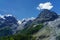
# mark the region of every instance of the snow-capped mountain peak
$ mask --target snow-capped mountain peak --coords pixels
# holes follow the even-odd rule
[[[18,24],[21,24],[22,23],[19,19],[18,22]]]
[[[30,18],[25,18],[22,20],[22,24],[24,22],[28,22],[29,20],[33,20],[32,21],[36,18],[32,17]]]
[[[0,18],[5,19],[5,15],[6,17],[13,16],[11,14],[3,15],[0,14]]]
[[[0,18],[5,19],[3,14],[2,16],[0,13]]]
[[[9,16],[13,16],[10,14],[6,14],[8,15],[4,15],[8,17]]]

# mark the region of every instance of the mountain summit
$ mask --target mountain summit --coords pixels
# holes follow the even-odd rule
[[[35,38],[35,40],[55,40],[57,39],[60,40],[60,16],[56,13],[53,11],[45,9],[41,11],[41,13],[37,16],[37,18],[29,18],[29,19],[24,19],[25,20],[19,21],[14,16],[11,16],[11,15],[5,15],[5,16],[2,16],[0,15],[1,17],[0,17],[0,36],[14,35],[13,34],[31,35],[32,37]],[[24,40],[23,38],[25,38],[25,36],[22,36],[23,37],[22,39]],[[17,37],[20,38],[19,35]],[[15,36],[16,37],[16,36]],[[27,37],[26,38],[27,38]],[[31,37],[30,38],[31,38]]]
[[[50,11],[50,10],[45,9],[42,11],[41,12],[35,20],[35,22],[40,22],[38,23],[43,22],[41,23],[48,21],[52,21],[56,19],[57,18],[58,18],[57,12],[56,14],[54,11]]]
[[[47,10],[45,9],[42,11],[41,12],[38,16],[34,21],[33,24],[36,24],[34,25],[39,24],[43,24],[44,27],[39,30],[39,31],[34,34],[33,35],[37,37],[37,40],[60,40],[60,18],[58,14],[53,11]]]
[[[16,22],[18,22],[16,18],[14,16],[10,15],[3,15],[5,16],[1,15],[0,18],[0,36],[4,36],[8,35],[15,34],[18,26],[18,23]]]
[[[53,11],[45,9],[41,11],[40,14],[37,16],[37,18],[36,18],[31,23],[28,22],[26,24],[28,24],[28,26],[34,25],[33,24],[40,24],[41,23],[52,21],[56,19],[59,17],[58,14]],[[25,25],[27,27],[27,25]],[[29,23],[29,24],[28,23]]]

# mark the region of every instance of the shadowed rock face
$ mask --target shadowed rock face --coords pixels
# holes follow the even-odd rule
[[[60,34],[60,29],[59,28],[60,28],[60,18],[59,15],[56,14],[55,12],[49,10],[46,10],[46,9],[41,12],[35,20],[33,20],[33,22],[30,23],[30,26],[28,25],[28,28],[30,27],[30,28],[33,27],[31,25],[33,25],[33,24],[36,25],[37,24],[43,23],[43,24],[46,23],[46,25],[44,25],[44,27],[39,31],[35,34],[33,36],[36,36],[37,38],[39,40],[39,39],[45,40],[46,39],[46,40],[55,40],[56,38],[56,36]],[[28,24],[28,23],[27,24]]]
[[[30,27],[31,25],[33,25],[33,24],[40,24],[41,23],[52,21],[58,18],[58,15],[55,12],[45,9],[41,11],[41,13],[38,16],[37,18],[35,19],[30,23],[30,21],[25,24],[28,24],[28,27]],[[25,25],[27,27],[27,25]],[[28,23],[29,23],[29,24]]]
[[[17,19],[16,21],[15,17],[11,16],[7,16],[9,17],[5,16],[3,17],[6,19],[0,18],[0,29],[2,27],[9,26],[13,26],[11,25],[16,24],[17,26]]]
[[[35,20],[37,22],[41,22],[52,21],[56,19],[57,17],[58,19],[58,15],[54,12],[46,9],[44,9],[38,16]]]
[[[4,16],[4,20],[3,18],[0,18],[0,36],[4,36],[14,34],[16,32],[18,25],[17,21],[14,16]]]

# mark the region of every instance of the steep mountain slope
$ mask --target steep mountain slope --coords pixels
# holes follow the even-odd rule
[[[14,16],[10,15],[3,15],[5,16],[1,15],[0,18],[0,36],[8,35],[13,34],[15,34],[18,26],[18,23],[16,22],[18,22],[15,18]]]
[[[37,18],[34,23],[38,22],[36,23],[40,24],[38,23],[43,23],[44,27],[39,31],[36,33],[32,35],[35,37],[37,37],[36,40],[60,40],[59,37],[60,39],[59,35],[60,37],[60,19],[59,15],[54,12],[53,12],[49,10],[45,10],[41,12],[41,13]],[[37,21],[36,22],[36,20],[37,20]]]
[[[34,21],[36,23],[41,23],[49,21],[52,21],[56,19],[57,17],[58,19],[58,16],[55,12],[45,9],[42,11],[41,12],[38,16]]]
[[[35,20],[34,20],[27,26],[26,24],[26,27],[31,27],[32,25],[36,25],[42,23],[55,20],[56,19],[60,16],[56,15],[58,14],[53,11],[49,11],[51,10],[43,9],[45,10],[42,10]],[[28,24],[30,22],[25,23]]]
[[[33,17],[29,18],[26,18],[19,21],[18,22],[20,26],[19,30],[21,27],[22,29],[26,28],[32,23],[35,18]]]
[[[27,29],[31,29],[33,27],[35,27],[40,24],[43,24],[44,27],[43,27],[35,33],[33,33],[33,37],[36,37],[36,40],[56,40],[56,39],[60,40],[57,38],[60,34],[60,28],[59,30],[60,24],[60,18],[58,14],[52,11],[44,9],[33,22],[29,25]],[[29,31],[31,32],[32,30]],[[34,29],[33,31],[35,31]],[[33,26],[32,27],[32,25],[33,25]],[[40,26],[39,25],[39,27],[40,27]]]
[[[35,40],[60,40],[60,36],[59,38],[60,34],[60,18],[58,18],[53,21],[46,22],[48,23],[44,25],[44,28],[43,28],[36,33],[32,35],[35,37],[37,37],[37,39]]]
[[[16,31],[15,30],[17,30],[17,27],[20,29],[20,28],[24,30],[20,30],[19,32],[17,32],[17,34],[14,35],[14,36],[12,36],[13,40],[21,40],[22,39],[24,40],[24,37],[26,40],[33,40],[34,39],[34,40],[60,40],[60,16],[56,13],[53,11],[45,9],[41,11],[41,13],[38,16],[37,18],[32,20],[31,18],[30,20],[27,19],[20,22],[20,24],[18,24],[18,21],[13,16],[5,16],[4,17],[3,16],[1,17],[0,22],[1,24],[0,25],[1,25],[1,28],[0,29],[1,29],[0,32],[2,32],[0,34],[3,33],[3,35],[6,35],[7,33],[8,32],[9,35],[9,31],[11,35],[12,30],[14,30],[13,33],[16,33]],[[26,36],[29,38],[26,38]],[[2,29],[4,29],[3,31]],[[4,32],[6,32],[5,34]],[[7,23],[9,23],[7,24]],[[3,24],[5,24],[3,25]],[[8,31],[6,32],[6,31]],[[18,34],[20,34],[18,35]],[[32,36],[30,37],[30,36]],[[15,38],[16,37],[16,39]],[[21,37],[23,37],[21,38]],[[32,39],[32,38],[34,38]],[[11,19],[11,20],[10,20]],[[5,23],[6,23],[6,24]],[[16,26],[17,25],[17,26]],[[8,27],[7,26],[8,26]],[[16,28],[15,28],[16,27]],[[5,31],[4,31],[5,30]],[[14,37],[15,36],[15,37]],[[17,37],[16,36],[17,36]],[[9,38],[8,38],[9,39]],[[18,39],[17,39],[18,38]]]

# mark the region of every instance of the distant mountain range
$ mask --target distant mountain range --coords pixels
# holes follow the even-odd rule
[[[4,16],[3,15],[0,15],[0,34],[2,37],[4,35],[14,34],[15,33],[18,26],[18,23],[17,23],[18,21],[15,19],[15,17],[13,17],[12,15],[4,15]],[[1,31],[4,30],[5,32]],[[8,33],[6,34],[6,32]],[[5,31],[6,28],[6,31]],[[8,32],[7,31],[8,31]]]
[[[59,15],[53,11],[45,9],[41,11],[39,15],[35,18],[32,17],[32,18],[25,19],[21,20],[17,20],[14,16],[10,15],[3,15],[5,16],[0,15],[0,36],[4,36],[16,34],[18,33],[23,34],[30,34],[34,37],[36,37],[36,40],[54,40],[58,39],[58,36],[60,36],[60,15]]]
[[[24,27],[26,27],[26,30],[25,28],[26,31],[22,31],[24,32],[22,33],[27,32],[27,34],[32,34],[34,38],[35,36],[36,38],[36,40],[60,40],[59,38],[60,34],[60,16],[56,13],[55,12],[50,10],[45,9],[42,11],[41,12],[37,17],[38,18],[36,18],[32,21],[30,22],[29,20]],[[40,24],[43,24],[43,26],[42,28]],[[40,25],[40,26],[39,27],[39,25]],[[39,31],[39,29],[40,29],[40,30]]]
[[[24,19],[22,21],[18,20],[13,16],[12,15],[0,15],[0,36],[4,36],[4,35],[12,35],[15,34],[17,31],[24,29],[25,27],[22,26],[25,26],[26,24],[29,20],[30,22],[33,21],[33,19],[36,19],[32,17],[32,18]],[[4,31],[2,31],[3,29]],[[6,29],[7,29],[7,30]],[[6,30],[6,31],[5,30]]]

